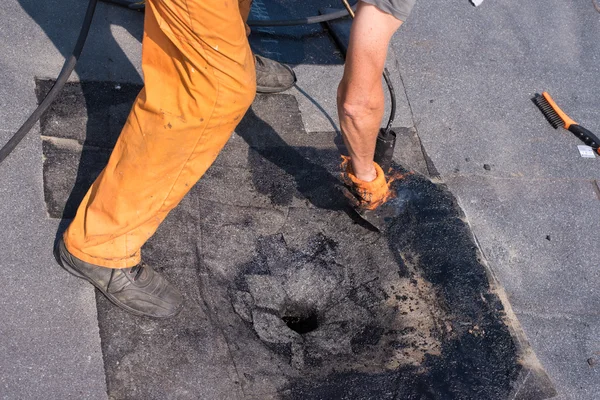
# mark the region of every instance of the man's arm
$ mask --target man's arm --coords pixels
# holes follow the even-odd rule
[[[359,1],[355,19],[353,21],[343,77],[338,88],[338,111],[343,137],[351,157],[352,168],[355,176],[360,180],[367,182],[375,180],[377,173],[373,163],[376,139],[384,112],[384,98],[382,82],[382,75],[386,59],[389,42],[392,36],[402,23],[399,19],[380,10],[375,6]]]

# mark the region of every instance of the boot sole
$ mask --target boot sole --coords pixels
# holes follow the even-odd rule
[[[58,264],[65,270],[71,274],[90,283],[96,288],[112,303],[116,306],[131,314],[138,316],[148,317],[156,319],[165,319],[170,318],[178,314],[183,307],[183,303],[178,307],[174,313],[164,316],[157,316],[144,313],[131,308],[120,302],[92,280],[74,268],[70,266],[68,262],[64,261],[61,255],[60,246],[63,241],[61,239],[54,248],[54,256]]]

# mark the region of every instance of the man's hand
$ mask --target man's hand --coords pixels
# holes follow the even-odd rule
[[[376,177],[370,181],[365,181],[358,178],[355,173],[348,157],[343,157],[341,166],[342,170],[342,179],[346,185],[347,191],[345,191],[346,196],[354,208],[358,210],[374,210],[389,199],[392,195],[389,189],[389,183],[386,179],[384,172],[379,165],[371,161],[372,166],[375,171]]]
[[[351,157],[351,164],[354,176],[359,180],[365,182],[371,182],[377,178],[377,172],[373,162],[376,139],[384,111],[384,99],[382,83],[382,75],[385,64],[389,42],[393,34],[403,22],[389,14],[385,13],[372,5],[359,1],[355,19],[353,21],[343,77],[338,88],[337,102],[341,128],[345,143]]]

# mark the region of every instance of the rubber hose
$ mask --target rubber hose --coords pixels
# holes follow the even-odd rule
[[[260,27],[279,26],[291,26],[312,24],[321,23],[345,17],[349,15],[348,10],[342,10],[334,12],[325,14],[324,15],[312,16],[299,19],[287,20],[250,20],[246,22],[250,26]],[[353,6],[354,9],[357,6]]]
[[[66,83],[73,70],[80,56],[89,32],[90,27],[98,0],[90,0],[88,6],[77,42],[71,55],[65,62],[60,73],[51,89],[41,103],[18,130],[0,150],[0,164],[4,161],[27,134],[55,99]]]
[[[384,68],[383,75],[385,81],[387,85],[389,92],[390,92],[391,106],[389,119],[385,129],[386,133],[390,131],[392,125],[395,117],[396,111],[396,100],[395,91],[390,78],[387,68]]]

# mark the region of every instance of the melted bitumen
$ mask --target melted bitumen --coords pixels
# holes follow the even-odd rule
[[[143,249],[143,258],[181,289],[187,301],[183,311],[173,319],[161,321],[132,317],[98,295],[98,315],[109,395],[118,399],[202,398],[207,399],[508,399],[520,389],[518,399],[543,399],[554,393],[544,373],[521,362],[521,355],[530,349],[518,345],[505,321],[504,307],[490,286],[486,269],[456,200],[446,187],[417,174],[409,175],[396,185],[403,198],[402,211],[389,221],[385,235],[369,230],[346,205],[335,170],[340,154],[333,144],[335,133],[309,135],[303,131],[300,113],[292,96],[259,96],[218,160],[167,219]],[[59,163],[67,171],[77,169],[77,160],[82,159],[75,192],[86,191],[81,182],[91,182],[90,175],[98,172],[83,160],[90,155],[79,148],[66,146],[58,159],[55,152],[45,153],[48,172],[43,176],[48,193],[63,191]],[[52,113],[48,117],[59,132],[73,123],[68,114]],[[109,115],[111,99],[99,104],[86,101],[92,115]],[[86,103],[79,100],[68,105],[85,111]],[[110,118],[124,119],[127,110]],[[56,210],[62,210],[65,201],[56,203]],[[42,125],[43,136],[53,133]],[[66,98],[57,104],[69,104]]]
[[[413,399],[430,398],[447,399],[456,398],[507,399],[522,369],[518,361],[518,351],[507,327],[502,321],[502,306],[496,296],[490,291],[485,270],[479,261],[478,252],[455,201],[446,189],[421,177],[412,176],[402,181],[402,189],[411,191],[410,211],[392,222],[385,241],[391,255],[411,254],[410,259],[399,257],[393,262],[377,266],[367,265],[376,280],[362,287],[352,283],[342,290],[330,287],[310,296],[308,301],[321,313],[321,329],[323,340],[349,341],[349,354],[340,354],[322,344],[298,339],[304,357],[310,358],[311,372],[306,372],[307,377],[295,379],[289,384],[286,398],[295,399],[341,398],[356,399],[375,399],[392,398]],[[416,328],[398,329],[393,320],[404,318],[401,312],[390,312],[381,308],[389,300],[383,271],[375,272],[378,268],[395,269],[398,277],[407,279],[417,286],[415,275],[431,284],[437,300],[433,300],[443,315],[439,320],[433,337],[407,343],[406,339]],[[259,258],[245,268],[244,275],[251,276],[259,269],[262,275],[273,276],[286,275],[277,268],[296,270],[313,263],[321,271],[331,268],[341,258],[335,249],[339,245],[329,247],[330,258],[324,257],[322,249],[335,240],[331,237],[314,237],[312,245],[299,255],[293,251],[277,236],[258,247]],[[417,365],[407,365],[391,369],[384,365],[394,346],[402,350],[424,351],[424,359]],[[328,315],[327,310],[344,303],[349,311],[344,317]],[[440,342],[439,354],[429,353],[423,349],[432,345],[431,340]],[[290,346],[278,346],[272,350],[290,358]],[[296,295],[283,278],[284,291],[292,297]],[[294,343],[293,338],[284,337],[280,343]],[[278,304],[274,302],[272,312],[278,312]],[[380,360],[373,362],[372,356],[381,356]],[[382,351],[372,351],[381,344]],[[357,367],[363,360],[367,366]],[[413,264],[411,272],[406,262]],[[406,300],[401,294],[396,300]],[[318,282],[311,282],[312,287],[318,286]],[[274,341],[271,336],[263,340]],[[339,270],[346,268],[338,263]],[[417,290],[416,294],[428,295]]]

